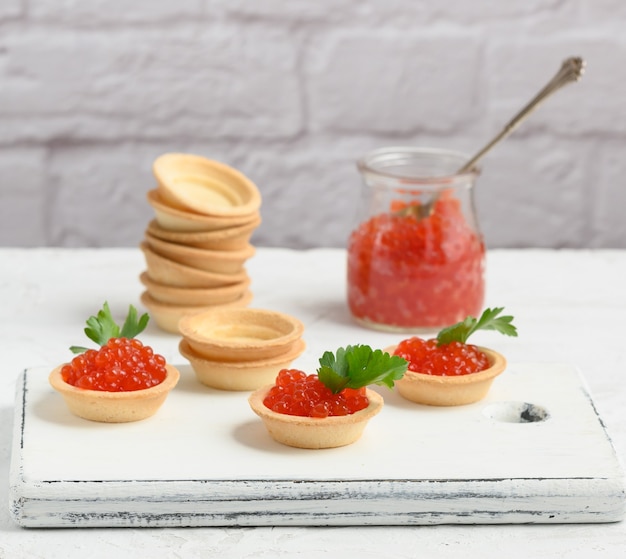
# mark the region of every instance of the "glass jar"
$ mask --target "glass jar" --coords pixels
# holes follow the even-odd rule
[[[376,329],[401,332],[417,332],[435,330],[480,314],[484,299],[485,246],[477,222],[473,200],[473,189],[478,171],[456,173],[469,158],[462,154],[448,151],[405,147],[376,149],[356,162],[364,182],[359,223],[349,237],[347,293],[350,312],[360,324]]]

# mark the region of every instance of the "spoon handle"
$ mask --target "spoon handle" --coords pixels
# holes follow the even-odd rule
[[[552,94],[567,84],[577,81],[581,78],[584,71],[585,64],[583,59],[579,57],[572,57],[565,60],[557,73],[531,101],[516,114],[495,138],[494,138],[466,163],[457,173],[463,173],[472,169],[477,162],[501,140],[510,134],[538,105]]]

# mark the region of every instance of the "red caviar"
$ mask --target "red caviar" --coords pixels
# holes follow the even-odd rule
[[[460,343],[456,341],[439,346],[436,339],[425,340],[418,337],[413,337],[402,341],[396,348],[394,354],[402,357],[409,362],[408,370],[419,373],[443,376],[450,376],[470,374],[487,369],[490,365],[486,354],[473,345]]]
[[[278,413],[297,416],[321,418],[332,416],[343,416],[351,414],[365,408],[369,405],[365,387],[358,389],[345,388],[337,394],[333,394],[331,390],[324,385],[315,374],[308,375],[302,371],[295,369],[283,369],[278,374],[275,385],[271,388],[264,400],[264,406]]]
[[[466,222],[459,199],[450,196],[440,196],[431,215],[421,219],[408,215],[400,215],[393,212],[379,214],[362,223],[351,235],[348,246],[348,303],[353,315],[366,323],[401,328],[435,328],[455,323],[480,311],[484,297],[484,265],[485,249],[481,235]]]
[[[63,366],[61,373],[64,381],[79,388],[112,392],[132,391],[144,389],[160,384],[165,378],[167,373],[165,358],[153,352],[152,348],[145,346],[138,339],[120,338],[112,338],[98,350],[90,349],[74,358],[70,363]]]

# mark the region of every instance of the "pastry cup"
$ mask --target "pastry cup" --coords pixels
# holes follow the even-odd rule
[[[488,357],[490,367],[486,370],[465,375],[451,376],[442,376],[419,373],[407,370],[402,378],[394,383],[399,394],[406,399],[416,403],[437,406],[453,406],[470,404],[478,401],[485,397],[489,390],[495,377],[502,373],[506,366],[506,359],[500,354],[487,348],[479,347]],[[385,350],[392,355],[395,350],[396,345]]]
[[[140,248],[144,254],[149,277],[156,282],[177,287],[205,288],[214,287],[221,287],[236,284],[248,278],[247,272],[243,268],[240,272],[226,274],[202,270],[181,264],[158,254],[151,249],[146,242],[141,242]]]
[[[61,394],[70,411],[76,416],[93,421],[109,423],[117,423],[130,422],[142,420],[154,415],[164,402],[168,394],[176,385],[180,376],[178,369],[170,365],[166,365],[167,375],[163,382],[150,388],[140,390],[123,392],[111,392],[82,389],[69,384],[64,381],[61,374],[62,365],[53,370],[49,376],[49,381],[53,388]]]
[[[218,309],[232,307],[245,307],[253,300],[253,294],[248,289],[242,293],[240,297],[231,302],[218,305],[192,305],[170,304],[161,302],[152,297],[147,290],[142,293],[140,298],[141,302],[149,311],[156,324],[164,331],[180,335],[179,326],[181,319],[189,315],[195,314],[212,309]]]
[[[199,306],[219,305],[231,303],[240,298],[250,285],[250,278],[247,278],[240,282],[230,285],[221,287],[195,288],[178,287],[160,283],[151,279],[147,272],[143,271],[139,278],[141,282],[146,288],[151,297],[156,301],[167,304],[182,306]]]
[[[262,420],[270,436],[276,441],[285,445],[300,448],[313,449],[332,448],[348,445],[356,441],[360,438],[367,423],[371,418],[381,411],[384,402],[382,396],[370,389],[366,389],[366,394],[369,400],[368,407],[353,414],[342,416],[335,416],[324,418],[303,417],[277,413],[266,407],[263,402],[272,385],[258,389],[249,396],[249,403],[252,409]]]
[[[261,196],[255,184],[239,171],[225,164],[196,155],[176,153],[167,153],[157,158],[153,165],[153,172],[157,180],[159,193],[164,201],[171,206],[196,212],[201,214],[227,217],[245,215],[258,210],[261,204]]]
[[[306,346],[304,341],[300,340],[286,353],[273,358],[241,362],[226,362],[209,360],[195,353],[184,339],[179,342],[179,352],[190,362],[199,382],[207,386],[221,390],[236,391],[251,391],[274,382],[280,370],[289,367],[293,361],[303,353]]]
[[[296,318],[286,314],[270,310],[250,308],[242,309],[211,309],[205,312],[187,316],[179,322],[179,331],[194,352],[198,355],[210,360],[221,361],[255,361],[279,356],[289,351],[300,338],[304,330],[303,324]]]
[[[255,248],[248,243],[243,249],[231,250],[212,250],[192,247],[162,240],[146,232],[145,239],[148,245],[156,254],[188,267],[210,272],[224,274],[231,274],[241,272],[247,260],[255,254]]]
[[[261,222],[260,216],[258,216],[248,223],[211,231],[189,232],[173,231],[162,227],[156,219],[152,220],[148,225],[147,230],[148,234],[161,240],[202,249],[217,250],[236,250],[245,248],[248,244],[252,235]]]
[[[257,221],[259,218],[259,214],[258,210],[248,214],[233,216],[212,216],[204,215],[189,211],[183,210],[170,206],[163,200],[159,194],[158,189],[154,189],[147,192],[147,199],[154,211],[157,223],[164,229],[176,232],[204,232],[220,230],[241,226]]]

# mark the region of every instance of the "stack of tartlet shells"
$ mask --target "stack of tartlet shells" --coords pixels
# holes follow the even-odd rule
[[[158,186],[148,192],[147,198],[156,215],[148,225],[140,247],[144,254],[147,268],[139,278],[146,288],[141,297],[142,304],[149,310],[158,326],[169,332],[178,333],[178,323],[181,318],[210,308],[227,306],[242,307],[251,303],[250,279],[245,268],[246,261],[256,253],[249,239],[261,222],[260,212],[261,196],[256,186],[245,175],[228,165],[191,154],[168,153],[157,158],[152,167]]]
[[[235,391],[250,391],[274,383],[279,371],[288,366],[305,351],[305,342],[301,339],[305,326],[297,319],[287,314],[265,309],[249,308],[223,308],[209,310],[182,318],[178,326],[182,339],[179,344],[180,353],[189,361],[199,382],[213,388]]]

